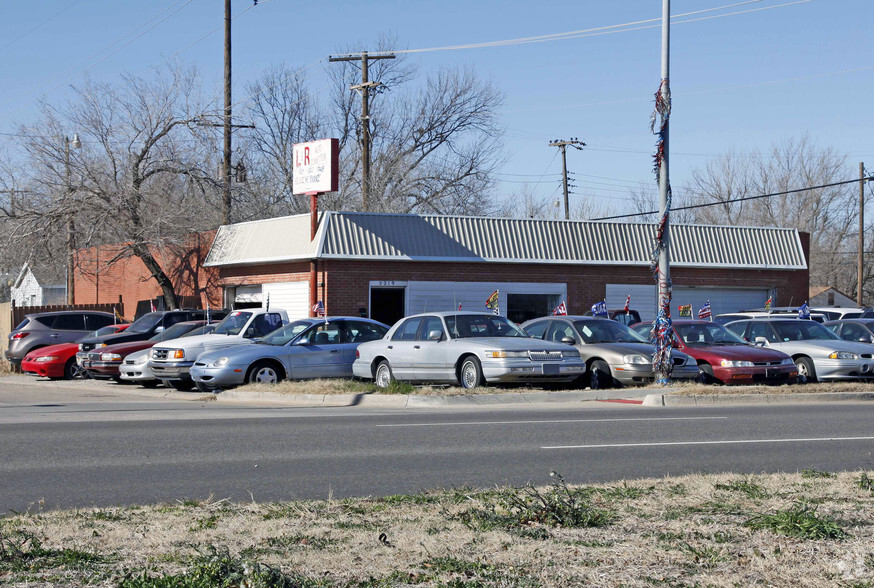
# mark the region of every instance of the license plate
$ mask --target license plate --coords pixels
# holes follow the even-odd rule
[[[766,368],[765,373],[765,375],[766,379],[770,379],[777,378],[781,375],[779,370]]]
[[[542,375],[558,375],[560,372],[560,366],[555,364],[542,364]]]

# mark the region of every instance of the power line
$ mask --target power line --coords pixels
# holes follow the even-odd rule
[[[672,207],[671,211],[685,210],[724,205],[731,203],[747,201],[797,193],[812,190],[832,187],[854,183],[858,183],[860,178],[837,182],[778,192],[754,196],[700,204],[677,207]],[[596,221],[643,216],[660,213],[658,211],[643,212],[590,219]],[[870,182],[874,180],[874,176],[868,176],[860,179]]]
[[[46,24],[70,9],[82,0],[75,0],[53,15],[49,17],[37,25],[4,45],[0,46],[0,51],[2,51],[26,37],[32,34]]]

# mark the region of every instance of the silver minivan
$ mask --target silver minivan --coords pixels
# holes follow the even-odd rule
[[[38,348],[56,344],[73,342],[94,331],[117,322],[112,313],[96,311],[57,311],[41,313],[29,314],[9,333],[9,344],[5,354],[7,360],[18,370],[23,358],[31,351]]]

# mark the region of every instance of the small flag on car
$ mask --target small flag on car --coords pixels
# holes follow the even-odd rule
[[[627,314],[628,313],[630,309],[630,293],[627,297],[624,308],[624,310]]]
[[[150,312],[156,312],[156,305],[155,307],[154,301],[150,300]]]
[[[566,305],[564,301],[563,301],[553,310],[553,315],[563,315],[561,316],[567,315],[567,310]]]
[[[708,299],[698,312],[698,319],[710,318],[712,322],[712,316],[711,305]]]
[[[462,305],[460,302],[458,305],[458,311],[461,311],[462,309]]]
[[[764,305],[764,309],[767,311],[770,311],[772,301],[772,297],[769,296]]]
[[[312,310],[315,316],[325,316],[325,308],[323,303],[320,299],[316,304],[313,305]]]
[[[599,316],[608,317],[608,313],[607,308],[606,301],[602,301],[594,304],[591,308],[592,315],[596,317]]]
[[[682,317],[692,318],[692,304],[686,305],[679,305],[678,308],[679,313],[679,317],[684,318]]]
[[[798,319],[806,319],[810,320],[811,318],[809,307],[806,301],[798,310]]]
[[[495,315],[499,315],[499,290],[496,290],[489,296],[486,302],[485,306],[493,311]]]

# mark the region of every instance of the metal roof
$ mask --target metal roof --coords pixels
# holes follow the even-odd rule
[[[220,227],[205,265],[218,266],[265,263],[315,258],[332,259],[497,262],[511,263],[608,264],[648,265],[655,237],[656,224],[583,221],[563,221],[452,216],[329,212],[322,215],[317,239],[309,241],[309,214]],[[798,233],[796,229],[697,225],[671,225],[671,265],[683,267],[724,267],[770,269],[803,269],[807,267]]]

